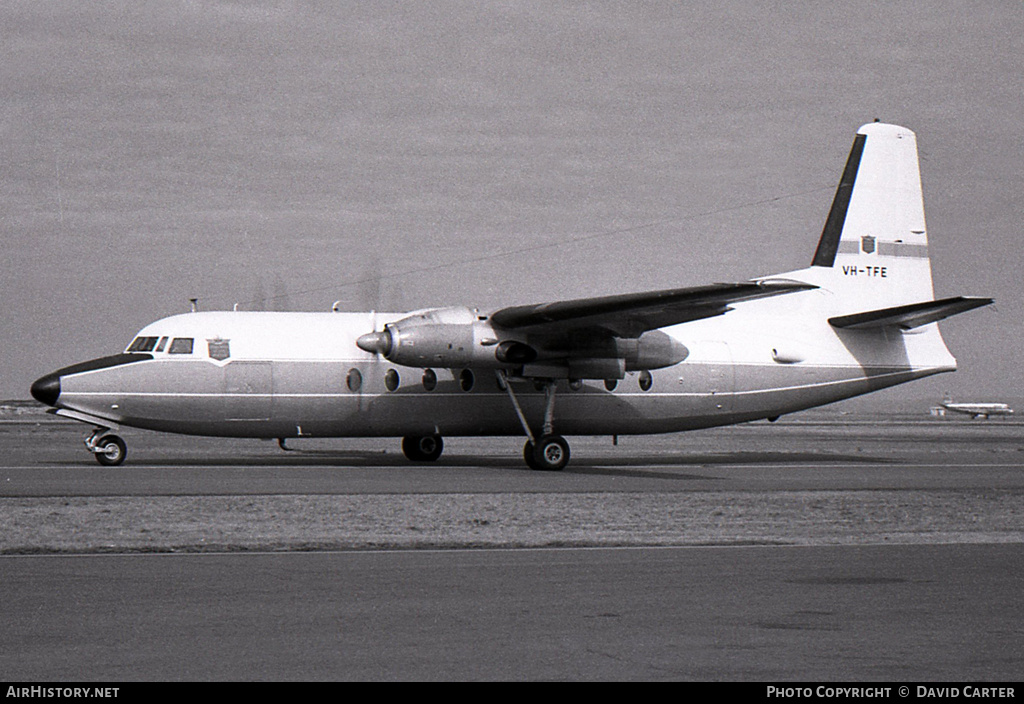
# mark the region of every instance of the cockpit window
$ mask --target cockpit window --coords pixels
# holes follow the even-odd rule
[[[146,337],[140,336],[135,339],[129,347],[127,351],[130,352],[148,352],[153,351],[158,341],[159,337]]]
[[[155,350],[157,352],[163,352],[166,346],[168,339],[169,338],[165,336],[160,338],[159,342]]]
[[[193,350],[194,338],[174,338],[168,351],[169,354],[192,354]]]

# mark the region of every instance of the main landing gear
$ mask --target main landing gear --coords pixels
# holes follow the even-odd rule
[[[437,434],[432,435],[414,436],[405,436],[402,441],[402,451],[409,460],[420,462],[432,462],[437,460],[441,455],[443,451],[443,440],[441,436]]]
[[[87,449],[92,452],[99,463],[104,466],[117,466],[122,464],[127,456],[127,446],[123,439],[116,435],[105,435],[110,428],[99,427],[84,441]]]
[[[499,384],[508,394],[525,433],[528,439],[524,447],[523,454],[527,465],[533,470],[554,471],[562,470],[568,463],[570,458],[570,450],[567,441],[561,436],[554,434],[553,429],[555,392],[556,388],[554,380],[547,380],[543,382],[545,394],[545,410],[542,434],[540,438],[536,439],[523,413],[506,374],[501,370],[497,371]]]
[[[567,441],[562,437],[554,434],[542,436],[538,442],[528,440],[524,447],[524,458],[527,464],[531,469],[538,470],[557,471],[562,469],[568,464],[570,457],[570,451]]]

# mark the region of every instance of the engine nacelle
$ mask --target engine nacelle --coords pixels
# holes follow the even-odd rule
[[[584,378],[622,378],[625,372],[663,368],[679,363],[689,355],[688,349],[666,333],[656,330],[646,332],[638,338],[617,338],[588,334],[552,343],[551,339],[530,340],[532,344],[512,338],[509,331],[494,328],[487,318],[466,307],[452,307],[418,311],[385,326],[383,331],[366,334],[358,338],[357,345],[365,351],[379,354],[395,364],[414,367],[471,368],[523,368],[523,374],[531,374],[529,367],[540,364],[536,371],[537,376]]]
[[[357,340],[357,345],[363,350],[380,354],[393,363],[412,367],[459,367],[496,368],[520,365],[536,358],[537,354],[528,344],[514,340],[499,341],[499,335],[488,322],[466,306],[419,311],[392,323],[388,323],[383,331],[364,335]]]
[[[681,343],[669,335],[659,330],[654,330],[643,333],[639,338],[632,339],[616,338],[616,344],[618,355],[625,360],[625,371],[637,371],[657,369],[672,366],[686,359],[689,355],[689,350]]]

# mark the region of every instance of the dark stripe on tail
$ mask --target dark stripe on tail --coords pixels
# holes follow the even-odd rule
[[[811,266],[832,267],[834,263],[861,159],[866,140],[866,135],[857,134],[836,193]]]

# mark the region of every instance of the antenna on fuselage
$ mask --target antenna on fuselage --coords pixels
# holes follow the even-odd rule
[[[198,312],[198,298],[190,298],[191,310],[192,313]]]

